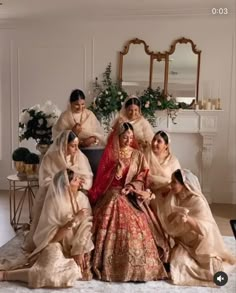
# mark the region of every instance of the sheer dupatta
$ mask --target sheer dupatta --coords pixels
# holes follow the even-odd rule
[[[187,190],[182,192],[177,196],[171,191],[165,199],[160,211],[161,219],[164,228],[170,236],[172,236],[177,242],[182,244],[192,257],[200,263],[205,263],[210,257],[219,257],[223,260],[231,264],[236,264],[236,258],[227,251],[225,247],[224,242],[218,227],[212,214],[208,203],[202,192],[200,184],[197,177],[190,171],[186,169],[181,169],[184,184]],[[180,222],[181,213],[187,215],[193,218],[197,223],[200,233],[198,234],[195,232],[196,237],[193,243],[191,228],[188,224]],[[169,222],[168,217],[170,214],[175,212],[179,213],[174,222]]]
[[[91,188],[92,185],[93,175],[89,162],[87,158],[79,149],[73,157],[69,156],[69,157],[66,156],[66,152],[68,143],[68,137],[71,131],[72,130],[66,130],[61,132],[56,138],[53,143],[48,150],[43,159],[39,171],[39,186],[48,186],[51,181],[53,176],[59,171],[66,168],[70,168],[77,174],[84,177],[85,181],[84,188],[87,189]]]
[[[100,196],[106,192],[110,185],[115,175],[119,159],[119,153],[120,149],[119,142],[119,127],[116,127],[111,133],[108,138],[108,142],[106,147],[104,151],[98,167],[98,170],[96,176],[95,181],[92,187],[89,191],[89,196],[90,202],[94,204],[99,198]],[[134,137],[131,147],[135,149],[138,149],[138,145]]]
[[[130,120],[127,116],[127,111],[125,107],[126,103],[131,99],[136,98],[139,102],[139,98],[136,96],[132,95],[132,96],[127,97],[122,106],[122,107],[117,116],[113,122],[113,129],[114,129],[122,123],[124,122],[128,122],[133,126],[134,130],[134,134],[136,138],[136,141],[141,142],[139,141],[148,142],[148,144],[150,144],[154,135],[154,132],[152,127],[148,120],[144,118],[142,114],[141,107],[141,101],[140,104],[140,115],[137,119],[133,120]]]
[[[71,109],[71,105],[69,104],[67,110],[62,113],[56,123],[53,127],[52,132],[53,138],[56,138],[59,133],[64,130],[72,130],[72,129],[75,125],[77,123],[81,124],[82,128],[81,132],[78,135],[79,139],[83,140],[91,136],[96,136],[99,140],[102,145],[104,145],[106,141],[104,131],[96,117],[93,112],[88,109],[84,109],[82,112],[78,113],[73,113]]]
[[[39,222],[35,231],[33,238],[36,247],[30,256],[30,258],[42,250],[52,241],[59,229],[63,226],[78,213],[78,211],[85,208],[89,210],[90,214],[85,217],[81,220],[77,221],[76,224],[71,231],[74,235],[66,235],[61,242],[64,249],[70,249],[69,254],[74,255],[77,253],[86,253],[92,250],[93,248],[91,229],[92,225],[92,217],[91,208],[86,196],[79,191],[75,196],[71,193],[68,177],[66,170],[62,170],[55,175],[48,189]]]
[[[171,152],[170,147],[168,147],[168,154],[164,161],[160,163],[158,158],[154,153],[151,146],[147,146],[144,152],[144,155],[147,161],[150,171],[148,176],[148,180],[150,187],[154,192],[156,191],[163,186],[167,185],[171,181],[171,177],[172,173],[178,169],[180,169],[180,165],[178,160]]]

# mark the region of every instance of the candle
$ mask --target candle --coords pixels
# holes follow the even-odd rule
[[[211,100],[209,98],[206,104],[206,110],[211,110]]]
[[[195,110],[199,110],[199,105],[197,103],[195,106]]]
[[[206,103],[204,99],[202,101],[201,109],[206,109]]]
[[[220,100],[220,98],[217,99],[216,109],[219,110],[221,109]]]
[[[211,109],[214,110],[215,110],[215,105],[213,103]]]

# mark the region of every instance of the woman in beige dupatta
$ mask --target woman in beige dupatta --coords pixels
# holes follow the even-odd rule
[[[34,203],[33,212],[33,219],[32,223],[30,227],[30,232],[26,236],[25,242],[23,247],[27,251],[31,252],[35,247],[33,240],[33,235],[37,226],[48,187],[54,175],[59,171],[63,169],[68,168],[72,169],[76,174],[80,175],[83,180],[83,189],[87,190],[91,188],[92,184],[93,176],[90,165],[87,158],[78,148],[79,141],[76,134],[69,130],[65,130],[60,133],[54,141],[43,158],[40,166],[39,173],[39,189],[36,195]]]
[[[171,278],[174,284],[180,285],[199,286],[214,286],[213,279],[214,274],[219,271],[223,271],[231,264],[236,264],[236,259],[225,248],[222,237],[213,217],[209,206],[203,194],[197,177],[188,170],[182,170],[178,169],[172,174],[171,190],[169,194],[162,199],[163,201],[159,211],[159,217],[166,232],[174,239],[175,245],[172,250],[170,261],[170,268]]]
[[[81,180],[72,170],[67,169],[57,173],[54,177],[48,190],[37,228],[34,235],[34,241],[37,247],[29,257],[29,264],[30,268],[24,268],[17,270],[0,272],[0,281],[22,281],[28,283],[29,287],[33,288],[48,287],[71,287],[77,279],[91,279],[91,275],[89,261],[90,252],[94,247],[91,238],[92,217],[91,208],[87,196],[78,190]]]
[[[171,153],[170,146],[170,136],[165,131],[159,130],[154,136],[152,140],[151,146],[149,146],[145,149],[144,154],[148,164],[149,168],[148,180],[153,192],[157,191],[160,188],[167,185],[171,182],[171,176],[174,171],[180,168],[179,160]]]
[[[63,130],[73,130],[78,136],[80,140],[80,147],[88,147],[94,145],[105,145],[105,138],[104,131],[96,117],[93,112],[85,108],[85,96],[82,90],[76,89],[71,92],[68,109],[62,113],[56,123],[53,127],[52,132],[54,140],[58,134]]]
[[[124,122],[128,122],[133,126],[134,130],[134,134],[139,145],[141,149],[146,147],[146,145],[150,144],[154,135],[153,129],[150,123],[142,116],[141,109],[141,103],[139,99],[135,96],[130,96],[132,97],[128,97],[124,103],[119,115],[115,120],[113,128],[119,127],[120,124]]]
[[[170,136],[166,132],[161,130],[156,133],[152,140],[151,146],[147,146],[144,151],[144,155],[146,159],[147,163],[149,167],[148,180],[147,178],[148,183],[147,183],[149,187],[156,196],[151,200],[149,205],[157,218],[158,218],[158,213],[157,208],[161,205],[160,198],[157,193],[164,192],[169,192],[170,188],[171,176],[174,171],[180,168],[179,160],[171,153],[170,146]]]

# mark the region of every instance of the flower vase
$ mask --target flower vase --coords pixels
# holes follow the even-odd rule
[[[23,161],[14,161],[14,165],[16,170],[17,170],[17,175],[19,178],[23,178],[26,177],[25,169],[25,165]]]
[[[36,179],[38,176],[38,164],[25,164],[25,172],[27,176],[27,178],[32,179]]]
[[[46,153],[50,145],[48,144],[43,144],[39,143],[36,145],[36,149],[40,152],[41,156],[44,156]]]

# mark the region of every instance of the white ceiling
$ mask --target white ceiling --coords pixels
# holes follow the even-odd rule
[[[0,5],[0,20],[29,20],[44,19],[67,18],[83,18],[100,17],[118,17],[122,16],[126,17],[145,16],[143,17],[170,15],[176,15],[211,14],[211,9],[214,7],[227,7],[231,13],[235,13],[235,0],[155,0],[0,0],[3,5]]]

